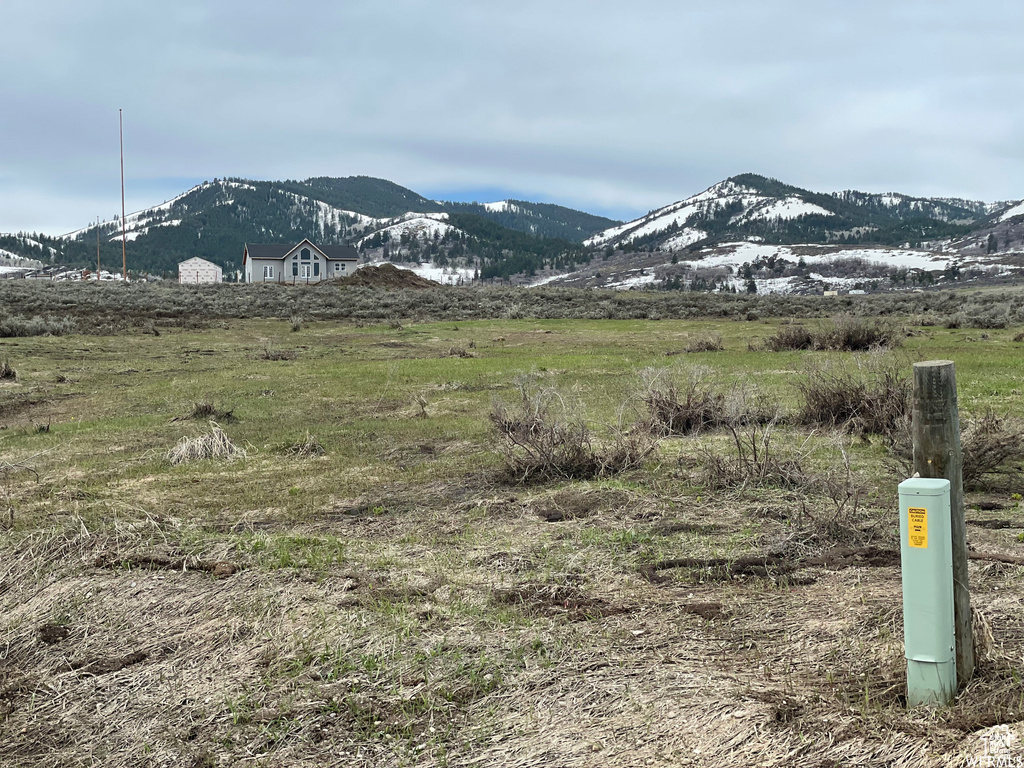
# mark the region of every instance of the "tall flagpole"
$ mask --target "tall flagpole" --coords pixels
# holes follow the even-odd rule
[[[123,141],[123,125],[122,110],[119,108],[119,122],[120,140],[121,162],[121,186],[122,208],[122,245],[123,267],[123,278],[127,283],[126,256],[126,229],[125,206],[124,183]]]

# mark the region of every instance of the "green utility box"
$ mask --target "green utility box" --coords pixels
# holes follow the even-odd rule
[[[908,706],[951,703],[957,687],[954,614],[950,500],[950,482],[945,479],[913,478],[899,484],[901,554],[904,615],[905,656],[907,660],[907,692]]]

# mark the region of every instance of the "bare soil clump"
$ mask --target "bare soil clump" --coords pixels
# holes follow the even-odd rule
[[[420,276],[410,270],[400,269],[391,264],[384,263],[378,266],[365,266],[350,275],[331,282],[335,285],[395,289],[408,289],[421,290],[441,287],[439,283]]]

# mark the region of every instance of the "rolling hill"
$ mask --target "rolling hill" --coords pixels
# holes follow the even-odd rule
[[[435,202],[390,181],[366,177],[334,178],[320,177],[301,181],[268,182],[239,179],[217,179],[197,186],[168,201],[125,217],[131,269],[137,272],[172,274],[178,262],[196,255],[214,262],[229,272],[239,269],[243,245],[247,242],[295,242],[304,237],[327,244],[352,244],[367,252],[367,257],[386,259],[398,256],[445,261],[450,257],[496,278],[551,266],[576,264],[588,258],[580,243],[584,238],[618,222],[556,205],[514,201],[484,204]],[[95,264],[98,233],[101,264],[121,264],[121,221],[113,220],[59,236],[7,236],[0,244],[8,254],[87,267]]]

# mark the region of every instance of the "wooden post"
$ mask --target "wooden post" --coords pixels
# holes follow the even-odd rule
[[[946,360],[914,363],[913,442],[913,470],[924,478],[944,478],[950,481],[950,503],[954,593],[954,618],[956,645],[956,664],[958,684],[964,685],[972,678],[975,664],[969,587],[965,513],[962,477],[962,457],[954,362]]]

